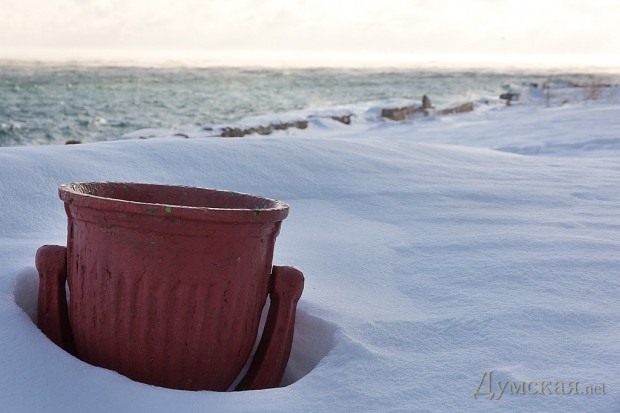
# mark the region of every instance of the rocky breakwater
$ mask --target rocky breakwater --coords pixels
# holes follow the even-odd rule
[[[429,96],[424,95],[422,99],[422,105],[410,105],[395,107],[383,108],[381,111],[381,117],[395,121],[403,121],[417,115],[427,116],[432,115],[438,116],[460,113],[470,112],[474,110],[474,102],[468,102],[455,106],[437,110],[431,103]]]
[[[307,119],[302,119],[286,122],[278,122],[248,127],[233,127],[229,126],[221,128],[219,136],[222,137],[241,137],[254,134],[265,135],[269,135],[276,131],[286,130],[291,128],[302,129],[307,129],[309,122],[310,117]],[[345,114],[331,115],[326,118],[348,125],[349,125],[354,114],[350,113]]]
[[[269,135],[277,131],[287,130],[291,128],[302,129],[307,129],[310,121],[318,119],[330,119],[349,126],[357,115],[351,112],[339,112],[341,113],[323,114],[313,114],[297,120],[277,122],[272,122],[264,125],[246,126],[225,126],[215,130],[218,137],[242,137],[253,134],[264,135]],[[468,102],[451,107],[441,109],[437,109],[433,106],[429,97],[424,94],[420,105],[409,105],[381,108],[380,113],[380,118],[396,121],[403,121],[419,115],[424,116],[440,116],[452,114],[470,112],[474,110],[474,102]]]
[[[245,128],[239,127],[225,127],[221,129],[220,137],[241,137],[253,134],[268,135],[275,131],[284,130],[291,128],[304,129],[308,127],[308,120],[296,120],[298,121],[274,123]]]
[[[210,137],[237,138],[253,135],[270,135],[279,131],[308,129],[314,123],[320,124],[324,122],[337,122],[343,125],[351,125],[357,117],[373,121],[403,121],[418,116],[439,116],[474,111],[474,102],[468,102],[455,106],[436,110],[427,96],[423,96],[420,105],[405,105],[389,107],[372,107],[356,112],[345,109],[329,109],[297,116],[284,115],[286,119],[280,120],[271,119],[261,122],[261,118],[252,120],[246,119],[243,123],[207,126],[197,130],[188,129],[173,131],[169,133],[161,133],[161,131],[147,129],[134,132],[123,136],[126,138],[135,138],[144,139],[168,136],[187,138]],[[80,143],[71,141],[66,143]]]

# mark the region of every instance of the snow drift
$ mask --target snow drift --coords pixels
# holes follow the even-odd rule
[[[347,127],[329,123],[312,125],[301,135],[282,133],[265,137],[131,140],[82,145],[0,148],[0,412],[324,412],[585,411],[612,412],[620,410],[620,277],[620,200],[619,155],[620,105],[601,102],[548,107],[528,105],[484,110],[432,120],[351,124]],[[37,279],[33,257],[39,245],[66,242],[66,218],[56,188],[64,182],[105,180],[161,183],[209,187],[251,193],[286,201],[292,207],[277,242],[274,263],[296,264],[306,275],[306,287],[299,308],[292,356],[281,389],[231,393],[177,391],[136,383],[116,373],[85,364],[57,348],[35,326]],[[560,382],[585,394],[554,392]],[[585,391],[604,384],[605,393],[586,395]]]

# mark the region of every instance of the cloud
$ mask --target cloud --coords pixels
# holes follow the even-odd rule
[[[0,0],[0,9],[5,10],[3,23],[0,27],[0,48],[72,48],[208,50],[272,50],[416,53],[598,53],[616,54],[620,47],[620,36],[615,35],[620,17],[620,8],[615,1],[593,0],[586,2],[570,0],[551,0],[532,2],[521,0],[355,0],[233,0],[223,1],[177,0]]]

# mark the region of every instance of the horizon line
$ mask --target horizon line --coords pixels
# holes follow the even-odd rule
[[[620,72],[620,57],[601,55],[560,55],[488,54],[416,54],[369,52],[301,51],[243,50],[156,50],[134,49],[51,49],[24,49],[4,50],[0,56],[0,63],[101,66],[176,67],[247,67],[270,68],[391,68],[494,69],[545,69]]]

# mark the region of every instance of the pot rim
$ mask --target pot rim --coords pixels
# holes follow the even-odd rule
[[[192,220],[212,219],[217,221],[236,222],[276,222],[284,220],[288,214],[289,205],[285,202],[259,196],[233,191],[181,185],[129,182],[101,181],[75,182],[63,184],[58,187],[59,198],[65,202],[66,206],[76,206],[120,213],[127,213],[169,218],[182,218]],[[173,199],[169,202],[145,202],[138,200],[130,200],[108,196],[97,195],[97,187],[109,187],[113,191],[114,187],[125,190],[133,188],[154,190],[177,191],[179,196],[185,191],[198,192],[203,192],[205,196],[213,195],[219,197],[240,197],[247,201],[255,203],[253,208],[241,207],[199,206],[185,205]]]

